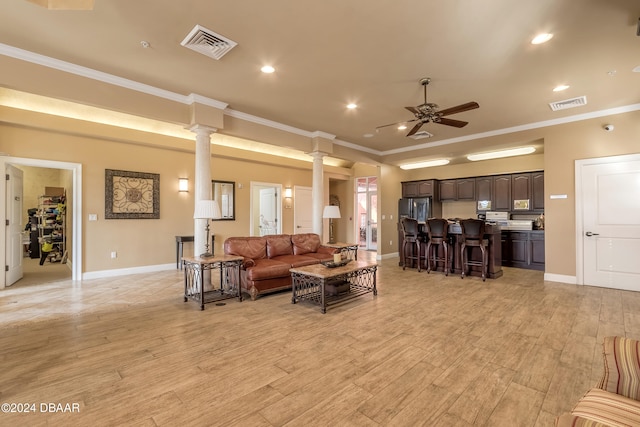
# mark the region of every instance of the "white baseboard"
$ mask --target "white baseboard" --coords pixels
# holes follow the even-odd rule
[[[544,276],[544,280],[546,281],[550,281],[571,284],[577,284],[577,280],[576,276],[561,275],[557,274],[545,273]]]
[[[376,257],[377,260],[388,259],[393,258],[397,258],[399,257],[399,253],[397,252],[393,252],[395,253],[390,253],[382,255],[379,255],[379,253]]]
[[[83,273],[82,280],[96,279],[121,276],[126,275],[146,273],[156,272],[170,270],[176,268],[175,263],[146,266],[118,269],[89,272]]]

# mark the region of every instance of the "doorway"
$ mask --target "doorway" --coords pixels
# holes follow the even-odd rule
[[[3,157],[0,162],[6,175],[13,168],[24,170],[24,196],[21,200],[20,214],[26,218],[27,209],[37,207],[37,203],[33,207],[34,202],[28,198],[28,194],[42,192],[45,188],[33,190],[29,188],[30,174],[41,169],[58,172],[64,175],[64,186],[66,190],[67,198],[66,214],[67,220],[66,226],[68,230],[66,244],[68,248],[67,264],[58,263],[53,267],[56,271],[49,275],[42,273],[42,269],[38,268],[39,256],[37,260],[25,257],[27,250],[24,239],[18,250],[9,246],[10,234],[5,234],[4,256],[5,263],[18,256],[22,257],[23,278],[16,284],[34,284],[66,279],[81,280],[82,253],[81,244],[81,228],[79,220],[82,202],[81,197],[81,175],[82,169],[80,164],[45,160],[10,157]],[[0,290],[13,280],[6,271],[0,282]],[[8,202],[8,192],[5,186],[2,198]],[[6,219],[10,219],[7,208],[4,213]],[[31,265],[35,260],[35,267]],[[23,226],[26,220],[22,219]]]
[[[281,216],[282,210],[282,204],[280,195],[282,194],[282,184],[251,182],[251,204],[250,209],[251,213],[250,236],[262,236],[272,234],[282,234]]]
[[[640,251],[640,154],[576,161],[576,230],[577,280],[579,284],[636,291],[640,291],[640,267],[637,261],[637,255]]]
[[[313,233],[312,208],[313,205],[312,200],[312,188],[310,187],[294,186],[294,234],[309,233]]]
[[[362,177],[356,179],[356,225],[359,238],[358,242],[361,249],[375,251],[377,248],[377,177]]]

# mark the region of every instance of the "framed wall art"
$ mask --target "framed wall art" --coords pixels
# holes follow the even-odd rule
[[[105,169],[105,219],[159,219],[159,209],[160,205],[159,174],[137,172],[117,170]]]

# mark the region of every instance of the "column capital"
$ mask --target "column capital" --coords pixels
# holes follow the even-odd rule
[[[205,134],[209,135],[212,133],[216,133],[218,129],[209,126],[197,124],[196,124],[185,128],[197,134],[207,133]]]
[[[306,153],[315,159],[320,159],[320,161],[324,157],[328,155],[328,153],[320,151],[315,151]]]

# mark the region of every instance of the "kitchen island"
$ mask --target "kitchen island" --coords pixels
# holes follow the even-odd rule
[[[503,276],[502,265],[502,257],[501,228],[495,225],[487,224],[485,228],[485,237],[488,241],[488,257],[487,278],[494,279]],[[459,275],[462,273],[462,263],[461,254],[462,234],[460,224],[449,224],[448,236],[449,244],[449,256],[451,269],[451,273]],[[481,261],[482,258],[480,248],[475,247],[468,249],[470,261]],[[479,266],[469,266],[470,270],[467,275],[481,277],[481,271]],[[444,248],[440,245],[437,247],[438,257],[444,257]],[[439,262],[433,271],[443,272],[443,263]],[[425,223],[419,225],[426,239],[426,234]],[[404,265],[404,254],[400,251],[400,265]],[[422,251],[426,250],[426,244],[422,247]],[[403,244],[400,240],[400,248]]]

